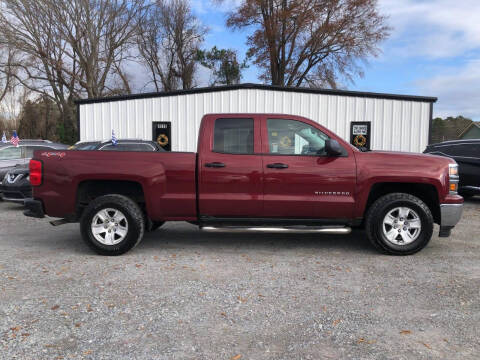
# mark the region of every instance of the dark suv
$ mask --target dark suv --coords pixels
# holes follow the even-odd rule
[[[78,142],[74,145],[69,148],[71,150],[93,150],[116,151],[141,151],[145,152],[156,151],[166,151],[156,143],[152,141],[136,139],[119,139],[116,145],[113,145],[111,140],[99,141],[90,141]]]
[[[453,158],[458,163],[460,180],[459,185],[459,193],[466,198],[476,195],[480,195],[480,139],[471,139],[469,140],[458,140],[448,141],[436,144],[428,145],[424,152]]]

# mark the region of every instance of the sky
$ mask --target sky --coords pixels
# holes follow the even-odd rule
[[[380,13],[388,17],[387,23],[392,29],[390,37],[380,45],[381,53],[377,58],[368,59],[368,63],[364,68],[364,77],[355,79],[354,83],[344,86],[350,90],[431,96],[438,97],[438,101],[434,106],[434,115],[443,117],[462,115],[480,122],[480,0],[378,0]],[[224,26],[227,12],[234,10],[241,0],[224,0],[221,5],[211,0],[191,0],[192,9],[202,22],[209,27],[210,31],[205,40],[204,48],[209,48],[215,45],[221,48],[234,48],[242,58],[248,49],[245,43],[248,33],[243,31],[232,31]],[[242,82],[259,83],[258,69],[251,65],[245,72]]]

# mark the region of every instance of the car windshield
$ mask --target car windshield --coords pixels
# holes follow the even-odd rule
[[[70,147],[69,150],[94,150],[98,144],[99,143],[79,143]]]
[[[19,159],[22,157],[21,154],[21,148],[19,147],[15,147],[11,146],[13,147],[9,147],[1,149],[0,150],[0,160],[8,160]]]

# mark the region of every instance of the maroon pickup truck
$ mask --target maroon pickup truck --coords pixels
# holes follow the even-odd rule
[[[40,218],[47,216],[62,218],[51,223],[80,222],[82,237],[93,250],[103,255],[118,255],[126,252],[139,243],[145,232],[156,229],[166,221],[188,221],[206,230],[228,229],[330,233],[348,233],[352,227],[363,227],[373,245],[382,252],[397,255],[413,254],[426,246],[432,236],[434,223],[440,224],[440,236],[447,237],[460,219],[463,207],[463,198],[457,194],[458,178],[457,164],[452,159],[430,155],[374,151],[361,152],[316,122],[298,116],[271,114],[212,114],[204,116],[199,132],[198,153],[159,152],[36,151],[30,163],[30,178],[33,188],[33,199],[27,200],[25,215]]]

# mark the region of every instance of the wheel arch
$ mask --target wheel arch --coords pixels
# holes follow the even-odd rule
[[[83,212],[90,202],[101,196],[113,194],[123,195],[130,198],[139,205],[142,210],[146,213],[146,206],[145,193],[142,185],[139,181],[119,180],[103,180],[100,179],[96,180],[87,180],[80,182],[77,189],[76,204],[76,216],[79,220]]]
[[[381,197],[390,193],[406,193],[417,197],[427,205],[432,213],[435,223],[440,223],[440,204],[439,195],[436,187],[432,184],[418,183],[388,182],[380,182],[372,185],[369,193],[364,212],[366,213],[374,202]]]

